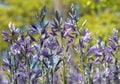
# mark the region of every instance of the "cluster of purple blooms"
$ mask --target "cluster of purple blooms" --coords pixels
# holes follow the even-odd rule
[[[2,34],[4,41],[8,42],[9,44],[8,52],[6,57],[3,61],[0,72],[0,84],[111,84],[116,83],[114,84],[119,84],[120,80],[120,56],[119,58],[120,52],[120,47],[118,35],[118,30],[116,29],[113,30],[114,33],[113,36],[108,37],[107,41],[101,40],[103,39],[99,37],[96,43],[94,45],[92,42],[91,33],[88,32],[88,29],[84,28],[86,23],[86,21],[83,22],[82,26],[78,26],[79,16],[79,14],[75,6],[72,5],[71,8],[70,17],[65,21],[62,20],[62,18],[58,12],[55,13],[54,21],[50,24],[49,22],[45,23],[46,8],[44,7],[41,9],[40,14],[35,14],[37,21],[36,23],[33,23],[27,31],[25,31],[15,27],[14,24],[10,23],[9,26],[10,31],[9,32],[4,30]],[[75,63],[74,57],[80,57],[79,62]],[[75,54],[72,53],[74,52]]]

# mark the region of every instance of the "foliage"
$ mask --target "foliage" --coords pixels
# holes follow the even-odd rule
[[[46,9],[46,7],[43,7],[40,12],[35,15],[37,22],[33,23],[26,31],[19,28],[16,28],[14,24],[10,23],[9,26],[9,31],[2,30],[2,34],[4,41],[8,42],[9,44],[8,52],[7,56],[3,61],[1,68],[1,72],[5,72],[4,73],[0,73],[1,84],[5,83],[18,84],[75,84],[109,84],[113,83],[118,84],[120,81],[120,56],[119,58],[120,50],[120,42],[119,33],[117,29],[113,29],[113,35],[110,36],[104,40],[104,39],[100,37],[97,39],[93,39],[91,33],[89,33],[87,28],[85,27],[86,23],[86,19],[81,25],[78,24],[80,19],[79,17],[79,13],[76,8],[77,7],[73,5],[72,4],[69,18],[67,18],[65,22],[62,19],[62,18],[58,12],[56,11],[53,22],[49,22],[45,23]],[[77,62],[73,59],[75,58],[79,58]],[[35,38],[35,35],[39,36],[37,37],[39,38]]]

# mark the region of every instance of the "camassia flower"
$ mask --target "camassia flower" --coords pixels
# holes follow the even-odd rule
[[[88,33],[88,29],[84,29],[82,33],[83,37],[82,40],[85,42],[89,42],[91,39],[90,35],[92,34],[90,33]]]
[[[81,48],[84,48],[85,47],[85,43],[89,43],[91,39],[91,33],[88,32],[88,29],[84,29],[82,32],[81,37],[79,40],[79,44]]]
[[[12,25],[11,21],[8,26],[10,31],[11,32],[8,32],[4,30],[3,29],[2,34],[4,41],[10,42],[11,43],[14,39],[15,41],[18,35],[19,31],[19,30],[17,27],[16,29],[13,23]]]
[[[8,24],[9,29],[8,31],[4,30],[2,32],[3,40],[7,42],[8,42],[9,46],[5,57],[2,62],[2,64],[0,70],[0,84],[113,84],[111,83],[119,84],[120,80],[120,60],[119,62],[120,56],[119,58],[120,50],[120,44],[119,33],[117,29],[113,29],[113,35],[109,36],[107,40],[100,37],[96,40],[92,40],[92,34],[87,31],[89,30],[85,28],[86,19],[85,21],[80,27],[78,24],[79,18],[79,14],[76,7],[76,6],[71,5],[71,10],[70,17],[65,20],[67,21],[63,21],[61,15],[56,11],[53,23],[46,21],[45,17],[46,13],[46,7],[43,7],[40,12],[40,13],[35,15],[37,22],[35,22],[26,30],[25,31],[19,28],[17,28],[11,23]],[[94,41],[98,41],[95,43],[94,45]]]
[[[75,27],[71,19],[68,18],[65,23],[64,26],[64,27],[61,32],[61,37],[67,39],[68,39],[66,43],[68,44],[74,41],[72,40],[74,39],[76,35],[76,31],[77,32]]]
[[[74,25],[72,21],[70,19],[66,19],[68,20],[66,21],[63,29],[61,33],[61,36],[65,38],[66,37],[74,38],[75,37],[71,35],[73,34],[76,34],[76,30]]]

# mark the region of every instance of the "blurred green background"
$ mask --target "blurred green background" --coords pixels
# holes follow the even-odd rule
[[[86,26],[89,30],[91,32],[95,35],[102,36],[100,35],[105,35],[109,33],[111,33],[113,28],[116,27],[119,29],[120,29],[120,1],[118,0],[0,0],[0,52],[5,50],[7,47],[7,43],[3,41],[2,36],[1,34],[3,29],[7,30],[8,28],[8,24],[9,22],[13,22],[14,23],[16,27],[20,27],[20,28],[24,26],[28,26],[29,27],[35,20],[34,15],[37,11],[37,14],[41,8],[45,5],[47,8],[47,17],[45,17],[49,20],[51,20],[55,17],[53,16],[56,9],[57,10],[58,10],[62,16],[64,20],[65,20],[69,13],[68,12],[70,11],[70,7],[72,3],[76,5],[80,13],[80,19],[79,24],[80,26],[83,21],[84,23],[84,20],[87,20],[87,22]]]

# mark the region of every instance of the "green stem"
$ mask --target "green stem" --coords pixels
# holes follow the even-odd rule
[[[54,61],[53,56],[55,55],[52,55],[52,49],[51,51],[50,49],[50,52],[52,56],[51,58],[52,62],[52,63],[51,76],[52,78],[51,83],[54,84]]]
[[[54,84],[54,71],[52,67],[52,73],[51,71],[52,78],[52,82],[51,80],[52,84]]]
[[[85,70],[84,67],[84,62],[83,64],[84,60],[83,62],[84,59],[83,58],[81,46],[79,44],[79,49],[80,53],[78,53],[80,57],[80,62],[82,66],[82,70],[83,78],[85,84],[85,73],[83,71]],[[77,28],[76,27],[77,31],[78,37],[80,37],[80,33],[79,28],[76,22],[75,24]]]
[[[66,77],[65,65],[65,60],[63,58],[63,76],[64,84],[67,84]]]
[[[67,84],[67,80],[66,81],[65,56],[63,56],[63,81],[64,81],[64,84]],[[62,49],[63,49],[63,38],[61,37],[61,45],[62,45]],[[63,52],[63,53],[65,53]],[[64,54],[65,55],[65,54]]]

